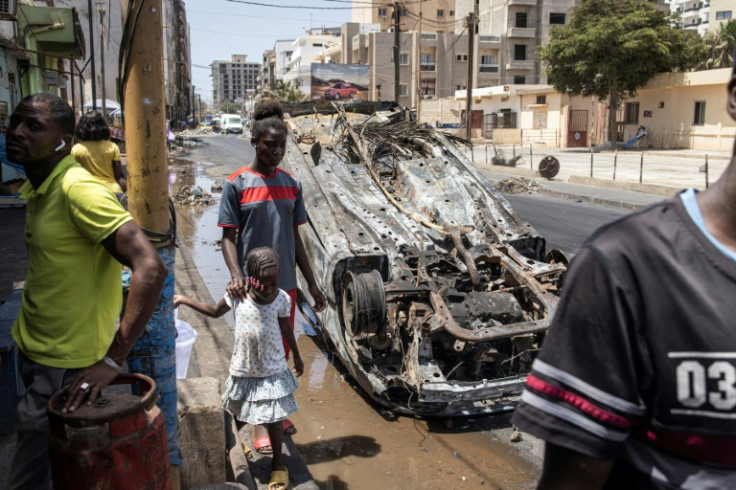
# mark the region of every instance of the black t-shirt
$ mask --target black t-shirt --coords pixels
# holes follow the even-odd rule
[[[598,230],[575,257],[567,274],[562,298],[540,354],[535,363],[513,421],[521,428],[548,441],[597,458],[617,459],[609,481],[642,487],[667,486],[702,488],[736,488],[736,262],[717,249],[690,218],[679,196],[632,214]]]

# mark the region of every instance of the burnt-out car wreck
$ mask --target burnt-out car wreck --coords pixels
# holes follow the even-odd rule
[[[310,223],[300,229],[319,283],[328,299],[328,308],[317,317],[309,310],[306,315],[316,320],[327,343],[351,375],[372,399],[399,414],[451,417],[503,411],[513,409],[556,306],[566,262],[561,254],[545,252],[545,242],[465,157],[456,138],[412,121],[409,112],[391,103],[363,103],[341,106],[320,102],[285,107],[292,133],[282,165],[302,182]]]

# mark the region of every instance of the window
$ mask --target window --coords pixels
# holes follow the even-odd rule
[[[520,61],[521,60],[526,60],[526,45],[514,45],[514,60]]]
[[[449,12],[449,16],[453,16],[455,15],[455,11],[454,10],[450,10]]]
[[[408,96],[408,85],[406,84],[400,84],[399,89],[399,95],[402,96]]]
[[[407,53],[400,53],[399,62],[402,65],[409,65],[409,54]]]
[[[387,18],[387,9],[385,8],[378,8],[378,16],[383,18]]]
[[[694,108],[694,114],[693,125],[704,125],[705,121],[705,101],[696,101]]]
[[[481,55],[480,58],[480,64],[483,65],[491,65],[493,64],[492,57],[491,55]]]
[[[533,129],[543,129],[547,127],[547,111],[538,111],[540,112],[535,111],[533,114]]]
[[[437,17],[443,17],[444,15],[444,10],[442,9],[438,9],[437,12]]]
[[[553,13],[555,12],[549,14],[549,23],[550,25],[559,24],[565,24],[565,13]]]
[[[716,14],[716,20],[724,20],[731,19],[732,15],[732,11],[717,11]]]
[[[408,16],[408,10],[404,8],[400,10],[400,15],[401,17],[405,17]]]
[[[536,104],[546,104],[546,95],[537,95],[536,98]]]
[[[527,26],[527,13],[525,12],[517,12],[515,18],[515,27],[520,28],[526,28]]]
[[[456,56],[456,60],[460,62],[469,60],[468,59],[468,55],[466,54],[457,54]]]
[[[422,79],[421,84],[421,94],[427,96],[434,96],[435,92],[436,80],[432,79]]]
[[[630,103],[625,103],[625,113],[624,124],[638,124],[639,120],[639,102],[634,102]]]
[[[514,76],[514,84],[525,84],[525,76],[521,76],[518,75]]]

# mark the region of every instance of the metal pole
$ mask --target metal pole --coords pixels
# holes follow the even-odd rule
[[[643,179],[643,157],[644,155],[643,150],[640,154],[640,168],[639,183],[642,183]]]
[[[98,10],[100,17],[100,23],[99,27],[100,35],[100,43],[99,47],[100,51],[101,77],[100,81],[101,93],[101,107],[103,116],[107,121],[106,102],[105,68],[105,63],[104,52],[105,48],[104,39],[104,15],[105,11],[102,3],[98,3]]]
[[[95,65],[94,42],[93,31],[92,8],[92,0],[88,0],[88,17],[89,35],[88,37],[90,45],[90,70],[91,76],[90,76],[92,100],[92,109],[97,110],[96,97],[96,87],[95,80],[96,74]]]
[[[70,68],[69,73],[70,71],[70,85],[72,97],[72,106],[76,119],[77,113],[77,108],[76,110],[77,105],[76,100],[75,86],[74,77],[75,77],[74,72],[74,62],[72,58],[69,59]]]
[[[709,186],[709,165],[708,156],[706,153],[705,158],[705,184],[706,190]]]
[[[614,154],[613,173],[613,180],[616,180],[617,166],[617,150],[615,150]]]
[[[394,44],[393,48],[394,58],[394,100],[398,105],[400,96],[400,15],[401,7],[399,3],[394,3]]]
[[[533,155],[532,148],[532,144],[531,142],[529,146],[530,164],[530,169],[534,170],[533,169]]]
[[[486,141],[485,146],[485,161],[486,167],[488,164],[488,145]]]
[[[417,39],[417,73],[416,77],[417,83],[416,91],[417,97],[417,122],[421,122],[421,107],[422,99],[421,76],[421,47],[422,31],[423,9],[423,2],[419,2],[419,15]]]
[[[590,177],[593,178],[594,172],[594,155],[592,145],[590,148]]]
[[[466,18],[466,27],[468,34],[468,62],[467,77],[466,100],[466,113],[465,117],[466,131],[466,139],[470,144],[472,137],[472,97],[473,77],[475,68],[474,57],[474,48],[475,28],[478,16],[478,4],[474,1],[474,12],[468,14]]]

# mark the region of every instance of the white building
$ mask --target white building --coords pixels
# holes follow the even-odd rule
[[[286,63],[286,69],[282,77],[284,81],[288,82],[297,87],[305,94],[311,95],[311,64],[314,62],[321,62],[323,58],[323,51],[341,44],[340,30],[331,28],[330,33],[310,34],[297,38],[292,44],[292,52]],[[277,56],[277,70],[278,68],[278,54]],[[318,31],[324,32],[323,28]]]
[[[711,2],[707,0],[670,0],[670,8],[671,12],[676,13],[680,15],[682,28],[690,30],[695,30],[701,36],[707,32],[710,19]],[[733,5],[733,0],[730,1]]]

